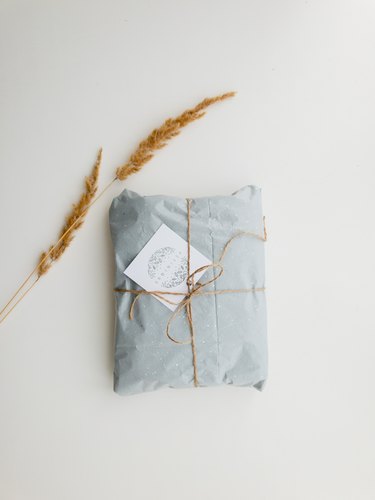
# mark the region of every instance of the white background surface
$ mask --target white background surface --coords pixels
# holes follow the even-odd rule
[[[231,193],[245,184],[262,185],[264,210],[268,220],[267,271],[270,372],[265,392],[229,387],[161,391],[121,399],[112,390],[114,306],[112,291],[113,263],[107,216],[110,200],[126,186],[118,183],[95,205],[70,248],[0,328],[0,496],[6,500],[192,499],[203,500],[371,500],[375,499],[374,364],[374,234],[375,6],[371,0],[155,1],[111,1],[95,0],[33,1],[1,0],[0,162],[1,168],[1,300],[2,304],[35,264],[39,253],[54,241],[73,202],[78,198],[99,146],[105,148],[101,186],[111,179],[115,171],[153,127],[206,97],[237,89],[237,97],[211,108],[203,119],[189,126],[125,185],[142,193],[193,196]]]

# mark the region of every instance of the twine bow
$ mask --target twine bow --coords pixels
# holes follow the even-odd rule
[[[267,241],[267,236],[264,216],[263,219],[264,230],[263,235],[247,231],[242,231],[235,234],[227,241],[218,260],[210,264],[201,267],[190,273],[191,264],[190,260],[190,215],[191,199],[187,198],[187,277],[186,281],[188,292],[176,292],[160,290],[142,290],[119,288],[115,288],[114,291],[122,293],[131,293],[135,295],[129,310],[129,319],[133,320],[135,303],[141,295],[154,295],[166,302],[177,306],[167,322],[165,333],[168,338],[173,342],[177,344],[191,344],[192,348],[193,362],[193,368],[194,372],[193,377],[195,387],[199,386],[197,368],[197,358],[195,336],[195,332],[192,314],[192,299],[197,296],[222,294],[229,293],[244,293],[264,291],[265,287],[257,288],[223,289],[216,290],[201,290],[205,287],[220,278],[224,271],[222,261],[228,249],[234,240],[243,236],[250,236],[263,241]],[[170,332],[171,322],[186,308],[186,316],[189,324],[190,336],[189,340],[178,340],[171,336]],[[195,283],[194,279],[195,275],[210,268],[213,270],[213,278],[205,281]],[[185,296],[179,303],[166,298],[165,295]],[[218,273],[214,273],[218,268]]]

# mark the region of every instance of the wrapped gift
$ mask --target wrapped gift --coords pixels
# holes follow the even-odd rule
[[[267,374],[267,353],[264,260],[264,242],[266,238],[259,187],[248,185],[227,196],[200,197],[189,199],[163,195],[143,196],[126,188],[112,201],[109,217],[115,260],[115,283],[114,290],[116,307],[114,389],[118,394],[127,395],[164,388],[204,387],[225,384],[263,389]]]

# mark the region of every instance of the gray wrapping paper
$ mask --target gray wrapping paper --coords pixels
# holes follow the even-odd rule
[[[230,293],[193,297],[192,310],[196,339],[197,369],[200,386],[214,386],[222,384],[252,387],[262,391],[267,375],[266,307],[264,291],[244,293]],[[114,391],[122,395],[128,395],[165,388],[178,388],[193,387],[193,373],[192,350],[190,344],[174,344],[165,334],[165,328],[172,312],[152,295],[142,295],[135,304],[133,320],[129,320],[129,309],[135,296],[130,293],[115,292],[115,342]],[[109,220],[115,260],[115,288],[143,289],[122,273],[163,223],[187,241],[187,206],[185,198],[161,195],[143,196],[126,188],[112,202],[109,213]],[[237,231],[249,231],[263,235],[263,219],[260,187],[248,185],[229,195],[193,198],[191,204],[191,245],[212,261],[218,260],[225,244]],[[250,288],[261,288],[265,286],[264,263],[264,241],[251,237],[236,238],[223,259],[224,272],[220,278],[206,286],[204,290]],[[173,337],[183,340],[191,338],[185,309],[170,324]],[[209,268],[199,281],[206,281],[214,277],[214,270]]]

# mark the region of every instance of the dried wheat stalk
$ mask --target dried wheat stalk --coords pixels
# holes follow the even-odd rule
[[[42,275],[47,273],[54,261],[60,258],[74,237],[74,232],[82,225],[88,210],[116,180],[122,181],[138,171],[154,156],[154,152],[164,147],[170,139],[179,134],[181,129],[193,121],[204,116],[206,108],[212,104],[226,99],[235,95],[235,92],[229,92],[212,98],[206,98],[193,108],[187,110],[177,117],[168,119],[158,128],[154,129],[148,137],[139,144],[136,150],[125,164],[117,168],[115,178],[95,197],[98,185],[98,177],[101,163],[102,153],[100,149],[91,175],[86,178],[86,188],[78,203],[73,205],[73,209],[67,218],[56,243],[50,247],[48,251],[42,253],[37,265],[17,290],[0,312],[0,324],[32,288]],[[13,302],[35,272],[37,275],[36,279],[13,305]],[[3,314],[12,303],[11,308]]]

